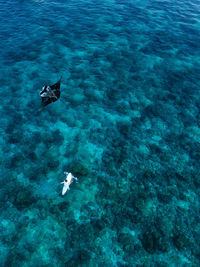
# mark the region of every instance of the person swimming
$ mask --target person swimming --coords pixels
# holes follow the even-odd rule
[[[66,174],[66,179],[62,182],[60,183],[63,184],[62,195],[63,195],[68,191],[66,190],[70,190],[69,186],[73,181],[73,179],[77,181],[78,179],[78,178],[73,176],[72,173],[64,172],[65,176]]]

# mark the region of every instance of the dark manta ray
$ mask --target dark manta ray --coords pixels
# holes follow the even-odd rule
[[[42,102],[43,103],[41,103],[43,107],[47,106],[47,105],[56,101],[60,98],[60,91],[61,77],[60,80],[56,83],[50,86],[45,85],[42,89],[42,91],[40,93],[41,98]]]

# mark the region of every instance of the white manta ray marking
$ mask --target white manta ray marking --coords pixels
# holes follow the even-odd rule
[[[66,174],[66,179],[62,182],[60,183],[65,185],[63,185],[62,194],[63,195],[68,191],[66,190],[70,190],[69,186],[72,182],[74,178],[77,182],[78,178],[73,176],[72,173],[64,172],[65,176]]]

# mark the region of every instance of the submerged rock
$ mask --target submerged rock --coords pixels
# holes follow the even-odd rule
[[[22,191],[18,193],[14,203],[15,206],[19,209],[29,208],[30,206],[36,202],[36,199],[35,198],[31,192],[32,191],[26,190],[24,187],[23,191]]]
[[[173,237],[173,241],[175,246],[180,250],[187,250],[188,247],[191,246],[191,242],[188,236],[184,233],[180,231],[178,232],[176,232]]]
[[[78,176],[87,176],[89,172],[88,168],[82,163],[80,162],[75,161],[74,163],[73,161],[67,169],[68,170],[69,170],[74,174]]]

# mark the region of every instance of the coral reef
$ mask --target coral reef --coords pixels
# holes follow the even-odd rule
[[[200,12],[194,0],[178,2],[170,0],[164,1],[126,1],[122,0],[110,1],[57,1],[5,1],[0,8],[0,41],[1,113],[0,119],[1,133],[0,141],[1,149],[0,207],[1,211],[0,230],[0,266],[14,266],[88,266],[199,266],[200,252],[200,225],[199,220],[200,174],[199,160],[200,152],[200,136],[199,113],[200,87],[199,76],[200,72],[199,49],[200,30],[198,19]],[[62,73],[61,99],[41,110],[39,92],[44,84],[52,84],[57,81]],[[64,178],[64,171],[71,172],[78,177],[78,183],[73,183],[65,196],[61,195],[62,187],[60,183]]]

